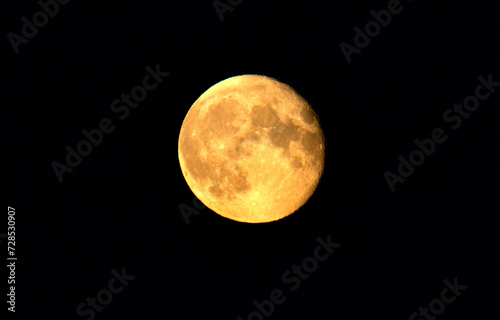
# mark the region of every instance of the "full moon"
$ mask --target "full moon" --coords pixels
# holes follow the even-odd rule
[[[229,78],[214,85],[201,95],[190,108],[183,122],[179,136],[178,155],[181,169],[187,184],[199,200],[219,215],[237,221],[251,223],[269,222],[281,219],[293,213],[306,203],[316,189],[324,170],[325,148],[324,136],[318,117],[306,101],[289,86],[269,77],[258,75],[242,75]]]

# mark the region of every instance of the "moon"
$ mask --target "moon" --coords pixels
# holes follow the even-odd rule
[[[293,213],[306,203],[314,192],[324,171],[325,151],[325,141],[318,117],[307,102],[289,86],[269,77],[258,75],[241,75],[226,79],[212,86],[198,98],[188,111],[181,128],[178,144],[178,154],[181,170],[189,187],[200,201],[219,215],[237,221],[251,223],[261,223],[279,220]]]

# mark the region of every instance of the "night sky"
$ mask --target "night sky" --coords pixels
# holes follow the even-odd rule
[[[10,288],[7,255],[8,209],[2,213],[0,228],[2,319],[267,319],[413,319],[493,319],[498,301],[499,208],[500,80],[499,11],[481,3],[449,1],[257,1],[243,0],[197,1],[43,1],[1,2],[3,100],[2,107],[2,204],[15,209],[15,313],[7,311]],[[177,147],[182,120],[195,100],[216,82],[244,73],[270,76],[293,87],[316,111],[326,138],[325,172],[314,194],[304,206],[287,218],[269,224],[246,224],[224,218],[197,203],[180,170]],[[88,304],[94,298],[96,309]]]

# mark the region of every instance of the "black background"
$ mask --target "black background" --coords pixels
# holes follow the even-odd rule
[[[500,88],[455,131],[441,119],[445,111],[474,93],[480,75],[500,81],[498,11],[482,3],[449,1],[401,1],[404,10],[348,64],[338,45],[344,41],[353,45],[354,26],[362,28],[372,19],[369,11],[385,9],[388,1],[244,1],[220,21],[211,1],[73,1],[60,7],[60,12],[15,54],[6,35],[10,32],[20,34],[22,16],[30,17],[41,9],[35,1],[3,1],[1,7],[3,67],[2,196],[4,206],[16,207],[17,298],[16,319],[88,319],[77,315],[75,307],[107,286],[113,268],[137,276],[95,319],[244,319],[255,309],[251,301],[268,299],[270,291],[281,288],[288,299],[276,308],[270,319],[405,319],[439,296],[445,279],[469,286],[437,319],[486,319],[495,314],[498,295],[498,164]],[[192,104],[210,86],[229,77],[244,74],[264,74],[290,85],[309,102],[319,117],[326,139],[326,171],[314,195],[300,210],[285,219],[267,224],[245,224],[223,218],[206,208],[185,223],[178,207],[181,203],[192,206],[193,195],[182,176],[177,157],[178,136],[184,117]],[[415,148],[414,139],[426,139],[438,126],[446,131],[448,139],[392,194],[383,175],[387,170],[397,173],[398,155],[406,157]],[[81,131],[96,128],[101,118],[110,118],[116,127],[60,184],[51,166],[53,161],[64,163],[67,145],[74,147],[84,138]],[[111,102],[140,83],[146,74],[145,67],[157,65],[170,74],[123,122],[110,109]],[[282,273],[312,254],[318,237],[328,237],[342,246],[293,292],[281,280]],[[2,266],[2,313],[6,308],[6,271]],[[0,226],[0,232],[7,231],[7,211]],[[4,258],[7,244],[3,238],[0,247]]]

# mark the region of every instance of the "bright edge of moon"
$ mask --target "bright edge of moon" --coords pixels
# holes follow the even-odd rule
[[[188,185],[198,199],[219,215],[237,221],[251,223],[261,223],[279,220],[293,213],[306,203],[316,189],[324,170],[325,152],[325,144],[324,135],[317,116],[307,102],[289,86],[269,77],[258,75],[241,75],[226,79],[212,86],[198,98],[188,111],[181,128],[178,145],[178,154],[181,170]]]

